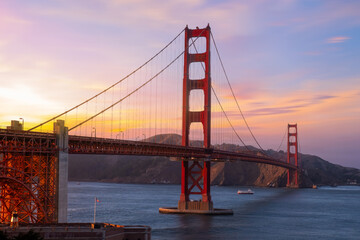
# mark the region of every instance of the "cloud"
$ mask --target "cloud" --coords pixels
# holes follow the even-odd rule
[[[257,11],[258,3],[247,4],[232,0],[215,2],[210,3],[203,0],[189,0],[183,1],[179,0],[165,1],[155,0],[151,1],[147,0],[137,0],[133,1],[127,0],[95,0],[85,4],[80,1],[72,1],[68,3],[57,4],[35,5],[30,8],[30,13],[52,19],[68,20],[80,24],[87,24],[92,23],[101,26],[105,26],[109,28],[117,28],[121,31],[130,28],[146,32],[156,30],[169,34],[169,31],[176,32],[188,24],[190,28],[198,27],[205,27],[209,22],[218,33],[219,38],[228,38],[238,34],[243,35],[251,34],[259,29],[257,21]]]
[[[293,105],[288,105],[277,107],[270,107],[260,108],[248,111],[246,114],[249,116],[257,116],[272,115],[276,115],[289,113],[293,113],[299,111],[304,108],[310,107],[314,105],[322,103],[323,101],[331,99],[336,98],[336,96],[328,95],[317,95],[319,96],[314,96],[310,98],[298,99],[290,101],[289,102],[299,103],[301,104]]]
[[[342,36],[335,36],[337,37],[332,37],[326,40],[328,41],[325,42],[332,44],[337,43],[341,43],[346,41],[347,40],[351,39],[350,37]]]
[[[31,24],[31,21],[18,17],[14,15],[2,15],[0,18],[2,25],[0,25],[1,26],[5,26],[12,25],[8,27],[11,28],[9,27],[14,28],[14,25],[16,25],[16,27],[23,26],[27,26]]]
[[[17,11],[11,10],[5,6],[2,6],[2,3],[0,3],[0,33],[5,33],[1,35],[1,40],[4,44],[4,41],[7,42],[11,41],[13,37],[18,35],[23,31],[31,26],[32,26],[32,22],[24,17],[25,16],[20,16]],[[0,46],[2,45],[0,42]]]
[[[297,97],[295,98],[292,96],[285,96],[281,99],[279,99],[280,103],[273,103],[273,106],[265,106],[243,111],[246,118],[247,117],[271,116],[294,113],[301,111],[305,109],[308,109],[314,106],[319,105],[328,100],[332,99],[337,98],[337,96],[331,95],[316,95],[306,98]],[[232,110],[228,111],[229,108],[225,109],[227,116],[237,118],[241,115],[237,110]],[[212,114],[214,117],[218,117],[222,116],[222,112],[220,111]]]
[[[318,95],[320,96],[316,96],[312,99],[315,100],[319,101],[329,99],[336,98],[336,96],[328,95]]]
[[[292,103],[299,102],[316,103],[320,102],[321,101],[329,99],[335,98],[338,96],[330,95],[316,95],[308,98],[300,97],[301,98],[286,99],[286,101]]]
[[[292,106],[287,106],[273,107],[269,107],[257,108],[252,110],[244,111],[244,115],[246,119],[248,117],[261,116],[270,116],[289,113],[292,113],[296,111],[300,108],[305,107],[305,105],[296,105]],[[237,111],[229,111],[225,110],[227,115],[231,120],[236,119],[241,119],[241,114]],[[216,112],[212,111],[212,116],[213,118],[220,117],[224,117],[224,115],[222,111]]]
[[[34,89],[29,86],[21,85],[17,85],[12,88],[6,87],[0,87],[0,95],[3,103],[4,102],[10,102],[13,104],[19,104],[28,106],[41,105],[48,107],[52,107],[53,103],[47,99],[44,99],[41,95],[34,91]]]
[[[235,95],[238,100],[249,100],[253,99],[257,96],[262,93],[262,87],[260,83],[256,81],[241,81],[243,82],[238,81],[234,81],[235,83],[236,84],[232,84],[232,87]],[[225,99],[226,100],[233,100],[233,96],[229,89],[230,88],[226,85],[221,87],[223,88],[218,89],[223,92],[221,98]]]
[[[299,105],[297,106],[292,106],[276,107],[272,107],[260,108],[248,111],[244,114],[248,117],[257,116],[263,116],[272,115],[270,116],[282,114],[291,113],[295,112],[298,108],[304,107],[303,105]]]
[[[341,29],[345,24],[347,27],[352,26],[356,26],[360,24],[359,9],[360,5],[360,1],[322,1],[322,4],[319,4],[318,7],[312,8],[305,12],[304,19],[306,19],[299,27],[303,29],[316,28],[320,26],[327,26],[332,25],[332,29]]]

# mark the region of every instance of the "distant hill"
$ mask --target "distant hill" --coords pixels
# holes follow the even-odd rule
[[[175,161],[165,157],[125,156],[77,155],[70,155],[69,160],[69,180],[76,181],[97,181],[123,183],[162,183],[181,184],[181,166],[179,161]],[[243,162],[220,162],[212,164],[211,173],[211,183],[214,185],[241,185],[266,186],[271,184],[277,187],[282,187],[286,185],[286,169],[274,166],[264,164]],[[300,154],[300,159],[303,170],[300,176],[300,185],[303,187],[310,187],[314,184],[319,185],[342,185],[355,181],[360,184],[360,169],[344,167],[330,163],[316,156],[304,154]],[[150,142],[158,142],[181,145],[181,136],[173,134],[163,134],[146,139]],[[246,148],[228,143],[212,147],[232,151],[240,151]],[[267,150],[265,154],[282,159],[286,159],[286,153],[282,151],[278,152],[271,150]],[[191,146],[202,146],[202,141],[192,141]]]

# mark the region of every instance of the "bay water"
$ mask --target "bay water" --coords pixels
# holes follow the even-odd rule
[[[321,187],[317,189],[256,188],[252,187],[253,195],[238,195],[237,190],[247,191],[249,187],[223,186],[212,186],[211,193],[215,208],[233,209],[235,215],[229,216],[172,215],[158,213],[159,207],[175,207],[179,198],[180,190],[180,185],[134,184],[125,184],[86,182],[69,182],[68,222],[94,222],[94,213],[95,197],[101,201],[96,204],[96,222],[104,222],[122,225],[149,225],[152,229],[152,239],[251,239],[360,239],[360,186]]]

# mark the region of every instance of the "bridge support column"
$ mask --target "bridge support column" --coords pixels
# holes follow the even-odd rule
[[[204,146],[206,148],[210,148],[211,124],[211,86],[210,63],[210,25],[203,29],[190,29],[186,26],[185,33],[184,73],[183,84],[183,112],[182,135],[182,146],[189,146],[189,136],[191,123],[195,122],[199,122],[203,124]],[[209,211],[213,210],[210,192],[210,162],[198,161],[187,162],[183,159],[182,164],[182,182],[180,200],[178,204],[178,208],[184,210],[188,210],[192,209],[197,210],[205,210]],[[195,112],[190,110],[189,100],[191,90],[197,90],[203,90],[204,96],[204,110]],[[203,79],[190,79],[190,63],[200,62],[204,68],[205,74]],[[206,50],[202,53],[191,54],[189,50],[189,46],[196,41],[198,37],[202,37],[206,39]],[[190,194],[201,194],[202,198],[201,201],[190,201]]]
[[[298,135],[297,124],[288,124],[288,132],[287,143],[288,141],[287,148],[287,163],[293,163],[297,168],[298,166]],[[287,178],[287,187],[293,188],[297,188],[299,187],[298,180],[299,176],[298,175],[298,170],[294,170],[288,169]]]
[[[178,203],[178,210],[194,210],[213,211],[213,204],[211,200],[210,189],[210,161],[192,161],[182,160],[182,177],[181,192],[180,199]],[[202,196],[201,201],[196,201],[190,200],[190,194],[197,194]],[[191,185],[189,185],[189,180],[191,181]]]
[[[210,139],[211,135],[211,95],[210,52],[210,38],[211,30],[209,25],[203,29],[193,29],[185,28],[185,41],[184,64],[183,93],[182,135],[182,146],[189,146],[189,135],[191,123],[198,122],[202,124],[203,128],[204,144],[204,148],[211,148],[211,143]],[[182,159],[182,169],[181,194],[177,209],[160,209],[160,212],[165,213],[218,214],[233,214],[232,210],[222,210],[213,208],[210,191],[210,175],[211,165],[210,161],[202,159],[191,160],[187,159]],[[204,94],[204,106],[203,111],[190,111],[190,107],[189,103],[191,90],[202,90]],[[204,79],[190,79],[190,63],[200,62],[205,71]],[[190,53],[189,49],[190,45],[195,43],[198,38],[205,38],[206,42],[206,48],[204,52],[200,53]],[[190,195],[201,195],[201,199],[195,201],[190,199]]]
[[[56,133],[56,142],[58,149],[58,156],[57,179],[57,201],[58,223],[67,223],[68,194],[68,129],[65,125],[64,120],[58,120],[54,124],[54,133]]]

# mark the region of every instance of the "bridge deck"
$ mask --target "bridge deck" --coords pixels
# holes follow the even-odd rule
[[[69,154],[90,154],[113,155],[165,156],[170,157],[186,158],[190,160],[199,159],[199,158],[211,161],[241,161],[254,162],[274,165],[290,169],[297,169],[297,167],[293,165],[264,155],[259,153],[245,152],[232,152],[209,148],[191,147],[187,147],[179,145],[173,145],[160,143],[146,142],[100,138],[76,136],[69,136]]]
[[[196,159],[203,159],[211,161],[241,161],[261,163],[273,165],[295,170],[297,167],[293,165],[264,155],[260,153],[244,152],[235,152],[225,151],[217,149],[196,147],[187,147],[179,145],[174,145],[158,143],[114,139],[102,138],[88,137],[69,135],[69,143],[68,154],[88,154],[111,155],[127,155],[156,156],[177,157],[191,160]],[[0,152],[23,152],[29,151],[33,152],[40,151],[45,152],[44,146],[40,147],[43,144],[37,144],[33,145],[29,148],[25,142],[29,142],[30,139],[34,139],[38,142],[44,143],[49,140],[52,144],[56,138],[55,134],[35,132],[7,130],[8,129],[0,129]],[[52,151],[57,146],[51,146]],[[48,141],[46,148],[50,147]]]

